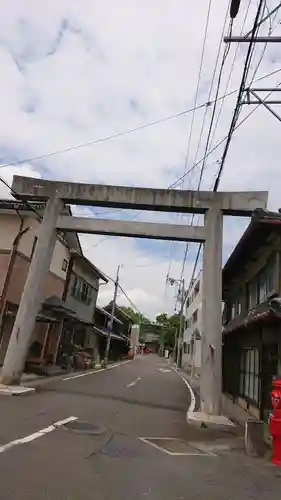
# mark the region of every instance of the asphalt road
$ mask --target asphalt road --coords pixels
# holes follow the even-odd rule
[[[35,394],[20,397],[0,396],[0,500],[10,500],[20,498],[24,500],[125,500],[150,499],[157,500],[189,499],[193,500],[266,499],[276,500],[280,498],[281,484],[281,472],[267,462],[249,459],[239,450],[215,455],[207,454],[191,446],[186,446],[181,440],[190,439],[190,433],[187,429],[185,414],[190,402],[190,393],[180,377],[160,358],[150,355],[109,370],[67,380],[56,380],[43,385]],[[139,438],[177,438],[177,441],[155,440],[152,446]],[[169,447],[170,455],[160,449],[162,444]],[[72,421],[64,427],[61,422],[71,417]]]

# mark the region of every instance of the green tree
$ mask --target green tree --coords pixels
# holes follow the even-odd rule
[[[126,313],[132,320],[134,324],[139,324],[142,322],[151,322],[143,315],[135,311],[130,307],[129,307],[122,306],[118,308],[120,309]]]
[[[155,321],[157,324],[164,325],[169,324],[169,319],[167,313],[161,313],[157,315]]]
[[[176,335],[178,331],[180,324],[180,316],[179,314],[175,314],[170,316],[169,317],[167,313],[161,313],[156,316],[155,322],[163,327],[164,343],[165,347],[173,348],[175,341]]]

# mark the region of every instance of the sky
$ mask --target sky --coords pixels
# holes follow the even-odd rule
[[[168,187],[204,156],[207,135],[213,106],[204,106],[194,113],[190,112],[150,127],[99,142],[96,141],[193,108],[197,93],[197,104],[207,103],[214,98],[224,43],[220,44],[222,33],[227,34],[229,25],[227,1],[212,0],[207,33],[205,29],[209,1],[188,2],[184,0],[79,0],[48,0],[46,6],[36,0],[0,0],[0,112],[0,174],[10,185],[14,174],[52,179],[131,186]],[[175,288],[165,284],[167,273],[173,278],[180,279],[185,244],[90,235],[82,235],[81,240],[85,255],[110,276],[115,277],[117,265],[121,263],[120,282],[137,308],[152,319],[161,311],[173,312],[175,305]],[[269,209],[279,209],[281,183],[278,141],[281,124],[267,109],[244,104],[240,114],[241,121],[253,110],[252,115],[235,131],[220,183],[219,190],[269,190]],[[173,214],[150,212],[150,213],[74,207],[74,213],[94,217],[174,223],[190,223],[190,217]],[[248,44],[232,43],[223,70],[219,96],[239,87]],[[248,77],[248,83],[281,68],[280,50],[277,44],[257,44]],[[233,94],[218,102],[212,147],[227,135],[237,95]],[[224,220],[224,262],[230,254],[249,221],[231,217]],[[245,34],[252,27],[258,1],[242,0],[240,10],[233,24],[233,35]],[[205,164],[201,188],[208,190],[212,189],[223,150],[223,143],[208,158]],[[281,10],[260,28],[259,35],[281,35]],[[197,189],[201,163],[177,185],[178,189]],[[197,249],[196,244],[190,244],[184,274],[187,284],[191,276]],[[276,87],[281,81],[281,71],[254,84],[257,88]],[[99,300],[103,305],[112,298],[112,284],[101,288]],[[85,143],[92,144],[63,153],[32,159]],[[10,197],[9,189],[0,183],[0,197]],[[277,6],[277,0],[267,0],[267,9]],[[202,46],[206,32],[205,56],[201,64]],[[117,303],[127,305],[127,299],[120,295]],[[200,65],[202,74],[198,85]],[[281,97],[277,91],[273,97]]]

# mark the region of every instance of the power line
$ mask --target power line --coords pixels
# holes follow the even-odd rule
[[[56,151],[44,154],[7,163],[0,165],[0,168],[3,168],[11,166],[16,166],[25,163],[30,163],[34,161],[57,155],[73,151],[74,150],[93,145],[107,141],[125,135],[168,121],[178,117],[183,116],[192,112],[194,108],[189,108],[191,109],[185,110],[174,115],[170,115],[161,119],[146,123],[146,124],[114,134],[109,135],[98,139],[74,146],[65,149],[61,149]],[[281,71],[281,69],[277,69],[255,80],[253,83],[255,83],[271,76]],[[220,101],[223,100],[227,97],[232,95],[236,93],[238,89],[234,89],[226,94],[221,96],[216,100]],[[196,111],[206,106],[214,105],[214,100],[208,101],[201,104],[196,107]]]
[[[195,164],[182,176],[178,178],[171,184],[166,189],[171,189],[176,187],[181,182],[183,177],[184,177],[194,170],[203,160],[209,156],[224,143],[228,136],[226,136],[218,142],[208,153]],[[260,105],[260,103],[252,109],[252,110],[248,115],[235,126],[234,130],[238,129],[254,112]],[[25,200],[22,200],[38,217],[42,221],[42,216],[36,211],[32,205]],[[261,77],[254,81],[259,81],[275,74],[281,71],[281,68],[273,71],[272,72]],[[91,246],[85,250],[86,252],[102,243],[107,240],[111,236],[107,236],[97,243]],[[13,193],[12,187],[2,178],[0,176],[0,181]],[[137,214],[136,214],[132,220],[134,220],[140,215],[141,211]],[[236,91],[232,91],[228,95],[232,94],[236,92]],[[124,209],[119,209],[115,211],[121,211]],[[15,192],[14,195],[18,195]]]
[[[226,141],[229,135],[227,135],[215,144],[216,145],[210,150],[195,164],[182,176],[178,178],[171,184],[166,188],[169,190],[177,187],[177,186],[182,180],[182,178],[186,176],[191,172],[198,166],[206,159]],[[234,128],[233,132],[239,128],[256,110],[260,106],[259,102]],[[90,249],[95,247],[107,240],[111,236],[107,236],[96,244],[92,245],[84,251],[89,251]],[[260,81],[260,80],[273,75],[281,71],[281,68],[280,68],[268,74],[256,80],[256,81]],[[134,220],[140,215],[141,211],[137,214],[136,214],[132,220]],[[118,209],[120,212],[124,209]],[[270,93],[268,96],[269,97]]]
[[[183,175],[178,178],[171,184],[166,189],[171,189],[177,186],[182,180],[187,175],[191,172],[206,158],[217,149],[226,140],[228,136],[226,136],[218,142],[207,154],[196,163]],[[260,81],[276,74],[280,72],[281,68],[279,68],[258,78],[254,82]],[[252,114],[261,104],[257,104],[247,116],[240,122],[235,126],[234,130],[240,127]],[[39,158],[38,157],[31,159],[21,160],[17,162],[3,165],[1,167],[13,166],[18,164],[32,161]],[[22,200],[28,208],[34,212],[41,221],[42,217],[30,203],[25,200]],[[12,187],[0,176],[0,181],[11,191],[14,196],[18,194],[12,190]],[[225,95],[218,98],[218,101],[237,92],[238,88],[234,90],[229,92]],[[91,248],[97,246],[110,237],[106,236],[103,240],[96,244],[90,247],[85,251],[87,251]],[[197,107],[197,109],[204,106],[209,104],[208,102]],[[133,220],[139,216],[141,212],[141,210],[134,218]],[[181,113],[181,114],[186,113],[192,111],[192,109]],[[59,152],[55,152],[57,153],[52,154],[59,154]],[[173,115],[174,118],[177,115]],[[214,101],[210,102],[213,103]],[[119,210],[122,211],[122,209]]]
[[[118,283],[118,286],[131,305],[135,308],[137,312],[143,316],[143,314],[137,307],[133,302],[128,295],[124,290],[122,286]]]
[[[204,159],[211,155],[214,151],[226,141],[228,137],[228,135],[226,135],[226,136],[216,143],[216,145],[203,157],[194,165],[187,171],[185,175],[187,175],[199,165],[201,164]],[[248,115],[235,126],[234,130],[237,130],[252,114],[259,106],[260,102]],[[170,189],[175,188],[182,179],[183,175],[175,181],[170,185],[169,185],[167,189]]]
[[[207,38],[208,29],[210,18],[212,0],[209,0],[204,32],[202,48],[198,74],[197,85],[195,93],[194,102],[194,107],[196,107],[198,98],[203,65],[205,51]],[[195,111],[194,109],[192,116],[188,141],[185,158],[183,173],[184,174],[186,173],[190,152],[191,141],[192,137],[194,123],[195,117]],[[217,56],[215,67],[208,97],[208,101],[210,101],[212,89],[213,84],[221,46],[223,39],[223,34],[227,18],[227,12],[226,10],[225,22],[223,27],[221,39],[218,51]],[[169,276],[174,258],[176,247],[177,249],[177,243],[173,241],[173,246],[171,250],[171,260],[169,264],[165,288],[165,295],[167,291],[167,280]],[[196,153],[195,158],[195,163],[196,163],[203,132],[205,122],[208,108],[208,106],[206,106],[203,120]],[[184,187],[185,177],[183,177],[182,183],[182,187]],[[179,214],[177,214],[177,223],[179,218]],[[189,187],[191,184],[191,178],[190,180]]]
[[[273,71],[255,80],[255,82],[260,81],[271,76],[280,72],[281,68],[278,69]],[[227,139],[228,135],[222,139],[207,153],[206,157],[207,157],[213,152]],[[173,183],[169,185],[167,189],[171,189],[176,187],[182,180],[183,176],[179,176]],[[258,106],[256,106],[240,123],[236,126],[235,126],[234,130],[235,130],[240,127],[249,116],[251,116],[252,112],[258,108]],[[205,156],[204,156],[186,172],[185,176],[187,175],[195,168],[204,160]],[[235,92],[238,90],[237,88]]]
[[[268,45],[268,43],[266,42],[261,53],[259,60],[254,71],[250,81],[249,86],[251,86],[254,79],[258,71],[264,56]],[[266,9],[268,10],[269,16],[270,14],[267,5],[266,1],[265,0],[264,7],[261,17],[263,17]],[[271,25],[271,21],[270,16],[268,19],[270,24],[268,32],[268,36],[270,36],[272,31]]]
[[[63,149],[48,153],[20,160],[13,162],[7,163],[0,165],[0,168],[19,165],[24,163],[28,163],[61,154],[66,153],[83,148],[95,145],[101,143],[142,130],[146,128],[152,127],[157,125],[179,117],[184,116],[192,112],[213,104],[213,101],[200,104],[195,108],[193,107],[175,114],[167,116],[163,118],[150,122],[144,124],[134,128],[129,129],[119,132],[97,139]],[[219,100],[223,99],[228,96],[221,96]],[[228,95],[230,95],[236,92],[236,90],[229,93]]]
[[[184,173],[185,173],[188,162],[190,150],[191,141],[193,129],[195,116],[195,109],[197,105],[197,102],[199,93],[200,83],[203,65],[207,36],[208,29],[210,17],[211,8],[212,0],[209,0],[208,8],[205,26],[201,56],[200,62],[199,69],[197,84],[194,101],[194,107],[190,129],[189,137],[188,142],[186,154],[184,168]]]
[[[195,274],[198,262],[202,248],[202,243],[201,243],[198,248],[198,249],[193,269],[192,275],[187,293],[187,296],[190,291],[192,284],[192,280]],[[222,164],[220,164],[219,170],[214,184],[213,191],[216,191],[218,187],[220,178],[222,171]],[[254,23],[254,26],[252,35],[255,36],[255,27],[258,23],[259,11],[259,7],[258,10]],[[243,82],[243,78],[247,71],[245,71],[245,66],[244,69],[241,83]],[[266,99],[274,92],[272,91],[267,95]],[[279,82],[276,87],[276,90],[281,84],[281,82]],[[246,119],[251,115],[247,115],[244,119],[240,124]],[[261,0],[259,6],[260,7],[262,4],[263,0]],[[232,134],[234,133],[233,132],[237,126],[237,125],[233,128]],[[257,105],[254,109],[256,110],[258,106]],[[234,115],[235,117],[235,113],[236,107],[234,111]],[[237,104],[239,102],[241,102],[237,100]],[[227,156],[225,155],[224,159]],[[247,62],[247,58],[246,56],[246,60]]]
[[[36,214],[39,220],[43,220],[42,219],[41,213],[40,215],[31,203],[30,203],[26,200],[22,199],[21,201],[33,212]],[[16,193],[8,183],[1,177],[0,178],[0,182],[6,186],[11,192],[12,196],[15,198],[17,197],[18,193]]]
[[[221,48],[223,41],[224,32],[226,25],[228,13],[230,3],[229,1],[226,11],[223,28],[222,29],[221,37],[218,49],[215,63],[215,67],[213,72],[212,79],[209,91],[208,97],[208,101],[212,100],[211,99],[212,92],[218,65]],[[204,128],[208,110],[208,106],[206,106],[202,124],[199,136],[199,139],[195,157],[194,163],[196,163],[201,143]],[[223,59],[221,67],[218,78],[217,90],[215,96],[216,94],[215,100],[218,96],[219,89],[220,85],[220,82],[225,61],[229,52],[230,44],[228,44],[224,52]],[[229,36],[231,36],[232,30],[232,20],[229,27]],[[215,107],[217,103],[215,101],[214,105]]]
[[[231,79],[237,55],[238,54],[239,44],[237,43],[234,55],[232,61],[229,74],[226,85],[224,90],[224,94],[227,92]],[[216,133],[220,118],[223,108],[225,101],[226,100],[222,99],[220,104],[220,108],[216,119],[216,123],[213,131],[212,138],[210,143],[210,147],[213,147],[212,146]],[[252,0],[249,0],[245,14],[240,33],[240,36],[242,36],[246,22]]]
[[[208,151],[210,139],[216,111],[216,102],[213,107],[212,115],[211,117],[204,154],[204,158],[202,164],[198,184],[197,191],[199,191],[201,186],[203,175],[205,169],[206,161],[206,155]],[[229,53],[230,44],[228,44],[225,49],[223,56],[218,78],[217,86],[216,90],[215,99],[217,99],[220,88],[223,71],[226,60]],[[189,243],[186,243],[180,279],[181,281],[183,277],[189,246]],[[232,32],[233,21],[231,18],[229,29],[230,37]],[[193,226],[194,216],[195,214],[193,212],[191,223]],[[221,44],[223,37],[223,33],[222,32]]]
[[[224,151],[222,156],[219,170],[214,186],[213,191],[217,191],[227,155],[232,137],[239,116],[242,96],[245,89],[246,80],[248,75],[249,70],[253,53],[254,45],[254,39],[259,28],[258,24],[260,15],[262,10],[264,0],[260,0],[255,18],[250,41],[244,65],[244,68],[241,81],[240,88],[239,88],[237,100],[229,130],[227,139]]]

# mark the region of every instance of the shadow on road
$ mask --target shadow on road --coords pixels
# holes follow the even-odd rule
[[[177,405],[156,403],[148,401],[143,400],[124,397],[110,394],[106,394],[101,392],[90,393],[86,391],[76,390],[70,389],[64,390],[61,388],[49,388],[43,387],[38,387],[35,389],[39,392],[49,393],[52,392],[59,394],[75,395],[89,398],[110,400],[122,402],[128,404],[133,405],[150,408],[160,409],[178,412],[186,412],[186,405],[181,404]]]

